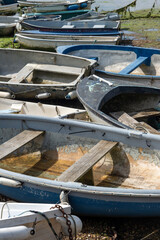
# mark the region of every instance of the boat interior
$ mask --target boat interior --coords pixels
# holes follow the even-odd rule
[[[148,124],[152,127],[159,131],[160,127],[160,97],[157,91],[154,92],[155,89],[148,88],[145,89],[142,87],[134,91],[134,87],[131,87],[130,90],[126,87],[126,93],[125,90],[125,86],[123,91],[123,87],[119,87],[122,91],[119,91],[119,94],[115,95],[107,101],[104,101],[105,97],[103,98],[101,102],[105,102],[99,107],[99,110],[105,114],[109,115],[112,118],[122,123],[127,127],[133,127],[126,124],[128,123],[122,120],[121,122],[121,116],[124,113],[130,118],[132,123],[144,122]]]
[[[39,84],[69,84],[75,81],[78,81],[81,76],[83,75],[84,71],[82,68],[73,67],[65,66],[59,66],[51,64],[39,64],[27,63],[18,73],[12,74],[8,74],[5,76],[0,76],[0,81],[4,81],[10,83],[18,83]]]
[[[106,72],[110,72],[117,73],[125,75],[127,74],[136,75],[143,75],[160,76],[159,63],[160,55],[157,51],[157,53],[149,52],[149,56],[147,57],[143,57],[144,53],[139,53],[139,57],[136,52],[132,51],[127,51],[119,50],[115,47],[116,48],[112,47],[109,51],[110,46],[109,46],[105,48],[105,45],[100,48],[97,44],[94,49],[89,47],[69,47],[64,50],[61,50],[61,47],[59,47],[60,51],[58,52],[63,52],[66,54],[72,55],[74,56],[85,57],[89,59],[97,59],[98,63],[97,70],[101,70]]]
[[[146,149],[131,147],[120,143],[104,141],[100,141],[89,139],[80,138],[72,135],[62,135],[49,132],[26,130],[22,131],[13,129],[0,129],[1,134],[0,157],[0,168],[10,171],[40,178],[66,182],[72,182],[77,181],[88,185],[121,188],[144,189],[160,189],[160,155],[159,151],[155,150]],[[144,123],[140,127],[145,129],[153,133],[159,134],[159,132]],[[123,115],[121,119],[125,119]]]

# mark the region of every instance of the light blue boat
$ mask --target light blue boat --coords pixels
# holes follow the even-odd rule
[[[144,83],[150,86],[160,87],[158,80],[160,80],[160,50],[158,49],[137,47],[132,46],[106,45],[72,45],[68,46],[63,46],[57,47],[57,52],[59,53],[84,57],[98,60],[98,65],[96,69],[95,73],[102,77],[109,78],[115,78],[118,80],[131,80],[140,83]]]

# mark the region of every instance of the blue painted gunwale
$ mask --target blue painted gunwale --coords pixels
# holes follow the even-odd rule
[[[33,34],[34,37],[34,34],[50,35],[67,35],[71,36],[69,35],[82,36],[114,36],[121,35],[124,34],[120,31],[110,32],[112,31],[102,32],[82,32],[84,33],[80,32],[69,32],[67,29],[66,32],[57,32],[47,31],[31,30],[24,30],[20,32],[22,33],[29,34]]]
[[[137,55],[137,59],[119,73],[110,72],[96,69],[95,72],[96,73],[103,73],[107,75],[107,74],[112,76],[121,77],[131,76],[130,73],[143,63],[149,66],[151,62],[151,59],[152,55],[156,54],[160,55],[160,51],[159,49],[149,48],[136,47],[132,46],[106,45],[94,45],[90,44],[92,45],[75,45],[61,46],[57,47],[57,52],[63,54],[68,54],[73,51],[84,50],[84,49],[88,50],[92,49],[101,50],[123,51],[128,51],[133,52]],[[132,75],[132,77],[136,77],[136,78],[140,77],[148,79],[152,78],[159,79],[160,79],[160,76],[148,75]]]
[[[16,188],[0,185],[0,193],[5,195],[18,201],[26,202],[49,203],[59,203],[59,196],[62,190],[67,191],[68,193],[69,202],[72,207],[73,213],[80,215],[97,216],[125,216],[129,217],[160,216],[160,190],[146,190],[128,189],[112,188],[88,186],[80,183],[51,181],[52,180],[41,179],[37,177],[31,177],[26,175],[0,169],[0,176],[14,180],[20,181],[22,185]],[[130,142],[130,139],[134,139],[134,135],[131,135],[129,130],[120,129],[111,127],[78,121],[62,119],[57,119],[37,117],[21,115],[9,115],[0,115],[0,127],[2,128],[13,127],[21,129],[44,130],[69,134],[80,134],[80,126],[81,128],[81,135],[95,138],[108,139],[112,140],[116,137],[118,132],[122,133],[127,133],[126,141]],[[160,136],[143,132],[140,138],[135,137],[136,143],[140,146],[147,135],[151,142],[157,140],[157,147],[160,148]],[[98,135],[98,130],[100,131],[112,132],[112,134],[103,134]],[[89,129],[93,131],[89,135]],[[116,135],[113,134],[115,130]]]

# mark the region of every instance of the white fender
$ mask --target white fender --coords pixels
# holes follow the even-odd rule
[[[17,188],[22,186],[21,182],[14,180],[2,177],[0,177],[0,185],[5,185],[6,186],[13,187]]]
[[[11,93],[7,92],[0,91],[0,97],[3,98],[12,98],[12,97]]]
[[[45,99],[50,97],[51,95],[51,93],[41,93],[35,96],[35,97],[39,99]]]
[[[29,236],[34,235],[34,231],[33,228],[28,228],[25,226],[14,226],[16,227],[12,227],[0,228],[0,240],[24,240],[28,238]]]
[[[69,92],[65,97],[67,100],[70,99],[68,100],[73,99],[77,98],[77,96],[76,91],[71,91],[73,92]]]
[[[82,229],[82,222],[79,217],[78,217],[74,215],[70,215],[73,217],[68,216],[68,220],[70,220],[71,224],[72,234],[75,235],[75,230],[77,235]],[[66,223],[66,219],[63,217],[56,217],[56,219],[61,225],[63,234],[66,236],[68,236],[69,235],[68,230],[68,225]]]
[[[19,33],[22,29],[22,27],[19,21],[18,23],[17,21],[16,25],[16,29]]]

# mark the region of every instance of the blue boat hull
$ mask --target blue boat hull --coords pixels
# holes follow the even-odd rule
[[[33,34],[34,37],[34,34],[41,34],[42,36],[45,35],[64,35],[68,36],[66,35],[72,36],[70,35],[79,36],[115,36],[120,35],[123,33],[120,31],[116,31],[112,32],[114,31],[100,32],[54,32],[34,30],[27,30],[23,31],[20,32],[24,33]]]
[[[155,186],[148,190],[147,189],[123,188],[103,187],[84,184],[80,182],[63,182],[39,177],[42,173],[42,169],[34,177],[26,174],[25,175],[22,167],[22,173],[14,173],[15,168],[11,170],[4,170],[0,167],[0,193],[16,201],[42,203],[60,203],[60,193],[65,192],[74,213],[78,215],[95,216],[129,217],[160,216],[160,190],[158,187],[155,191]],[[93,123],[64,119],[46,118],[42,117],[32,116],[1,114],[0,117],[0,128],[12,128],[22,129],[24,130],[29,129],[49,132],[49,141],[45,137],[45,149],[51,147],[56,140],[62,142],[60,146],[57,142],[57,146],[64,147],[65,152],[67,152],[65,145],[63,141],[69,142],[72,138],[74,144],[77,137],[84,138],[84,141],[79,144],[79,138],[77,142],[81,147],[86,143],[87,139],[96,138],[96,142],[100,139],[114,141],[119,137],[123,142],[133,145],[135,143],[137,147],[147,147],[147,150],[156,149],[160,147],[160,136],[147,133],[136,135],[136,131],[132,136],[130,131],[124,129],[109,127],[102,125],[97,125]],[[4,138],[9,135],[3,133],[2,135]],[[54,136],[52,132],[60,134]],[[150,144],[148,147],[148,138],[150,140]],[[74,145],[71,145],[70,149],[73,149]],[[128,173],[130,173],[130,168],[128,168]],[[33,148],[36,144],[32,144]],[[46,166],[48,170],[50,166]],[[9,129],[7,133],[11,132]]]
[[[78,193],[70,192],[68,196],[70,205],[72,206],[72,213],[85,216],[92,216],[125,217],[156,217],[160,216],[160,196],[156,199],[148,201],[144,198],[140,198],[136,199],[133,195],[130,200],[126,197],[111,197],[111,199],[107,196],[102,197],[100,196],[94,196],[94,194],[83,194],[83,196]],[[48,189],[41,187],[42,188],[32,185],[24,186],[19,189],[15,188],[0,186],[0,193],[13,199],[17,201],[25,202],[38,203],[60,203],[59,197],[60,195],[60,191],[56,191],[52,189]]]

